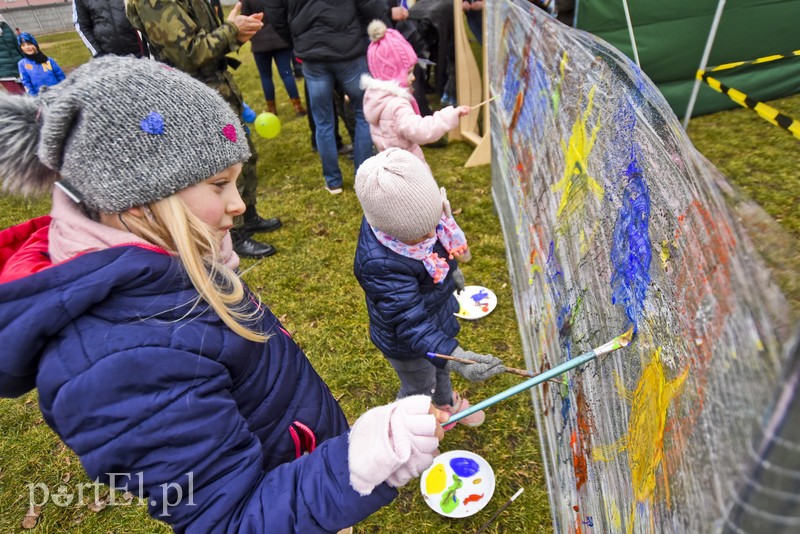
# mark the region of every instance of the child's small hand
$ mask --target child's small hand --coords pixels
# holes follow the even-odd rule
[[[429,413],[435,417],[437,423],[436,425],[435,436],[440,442],[444,436],[444,432],[443,425],[448,421],[450,417],[450,413],[437,409],[432,403],[429,409]]]
[[[470,113],[471,109],[469,106],[465,106],[461,105],[463,106],[458,106],[456,109],[458,113],[459,116],[462,117],[467,115]]]
[[[468,247],[467,247],[462,250],[454,251],[451,254],[452,257],[462,263],[470,262],[471,258],[471,253]]]
[[[452,278],[456,288],[456,292],[459,293],[465,289],[465,279],[462,271],[457,267],[452,271]]]
[[[417,477],[430,466],[438,450],[439,440],[445,435],[441,423],[450,416],[432,407],[430,396],[415,395],[368,411],[357,420],[350,431],[348,452],[351,486],[362,495],[369,495],[376,486],[384,482],[394,487],[401,487],[413,478]]]
[[[501,360],[490,354],[482,354],[464,350],[458,345],[451,355],[458,358],[472,361],[474,363],[464,363],[452,360],[446,362],[445,369],[456,372],[471,382],[483,381],[491,377],[505,372],[505,368]]]

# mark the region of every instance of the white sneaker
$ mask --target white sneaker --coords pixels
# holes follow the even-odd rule
[[[325,185],[325,189],[332,195],[337,195],[342,193],[343,189],[341,187],[335,188],[331,188]]]

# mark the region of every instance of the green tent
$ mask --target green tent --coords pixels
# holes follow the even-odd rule
[[[694,88],[696,71],[700,68],[706,47],[710,43],[707,67],[777,55],[790,56],[779,60],[753,64],[709,74],[727,86],[735,88],[755,100],[766,101],[800,92],[800,57],[792,56],[792,52],[800,49],[800,0],[626,0],[578,0],[576,7],[575,26],[603,38],[633,59],[638,54],[640,67],[656,84],[679,118],[684,118]],[[694,116],[738,106],[730,98],[713,90],[705,84],[700,85],[692,110]],[[719,7],[718,25],[713,24]]]

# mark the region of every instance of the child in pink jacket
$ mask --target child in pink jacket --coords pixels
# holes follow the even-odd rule
[[[398,31],[389,28],[379,19],[369,23],[368,30],[371,41],[367,51],[368,67],[371,75],[362,75],[361,85],[365,92],[363,103],[364,116],[369,124],[372,139],[378,150],[383,151],[390,147],[397,147],[408,151],[426,163],[420,144],[433,143],[458,125],[459,118],[471,112],[469,106],[447,107],[429,116],[422,117],[411,90],[414,79],[413,70],[418,58],[414,49]]]

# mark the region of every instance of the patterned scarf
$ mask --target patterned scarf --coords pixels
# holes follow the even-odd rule
[[[453,254],[460,254],[466,251],[468,247],[465,235],[453,218],[444,214],[436,228],[435,236],[414,245],[408,245],[373,227],[371,228],[379,242],[394,252],[403,256],[422,261],[429,274],[433,277],[434,283],[443,282],[449,271],[449,266],[446,259],[440,257],[433,250],[437,240],[441,242],[448,254],[450,259],[454,258]]]

